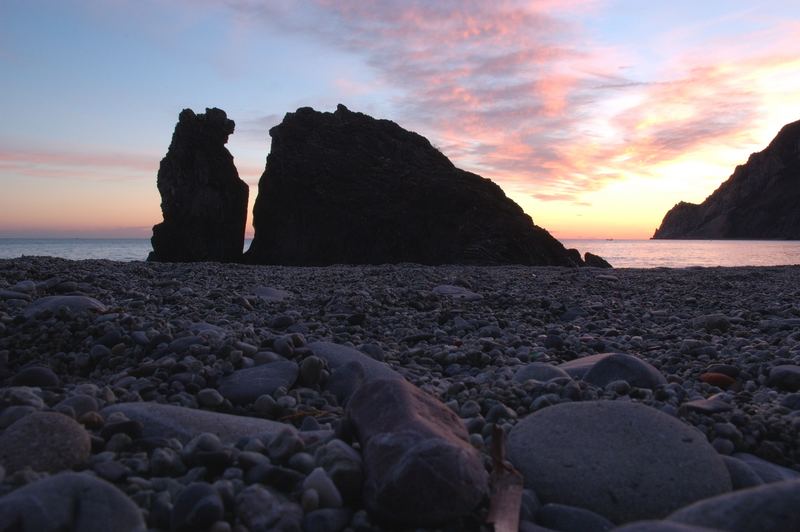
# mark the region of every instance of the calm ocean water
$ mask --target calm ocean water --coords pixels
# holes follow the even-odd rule
[[[566,239],[562,241],[566,247],[578,249],[582,254],[587,251],[600,255],[616,267],[646,268],[659,267],[716,266],[763,266],[800,264],[800,241],[663,240],[582,240]],[[46,255],[76,260],[85,259],[106,259],[120,261],[143,261],[152,249],[149,239],[18,239],[0,238],[0,258],[15,258],[25,255]],[[251,239],[245,241],[245,250],[249,247]]]

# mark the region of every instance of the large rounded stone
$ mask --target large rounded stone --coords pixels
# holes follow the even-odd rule
[[[351,347],[329,342],[314,342],[307,345],[316,356],[326,361],[329,367],[332,371],[354,361],[363,367],[366,380],[379,379],[402,379],[403,377],[386,364],[378,361]]]
[[[10,474],[27,466],[36,471],[55,472],[75,467],[89,458],[91,447],[90,436],[79,423],[64,415],[50,412],[36,412],[20,419],[7,428],[0,437],[0,462]]]
[[[93,298],[87,296],[69,295],[65,296],[50,296],[39,298],[26,307],[22,314],[26,317],[33,317],[45,312],[56,312],[61,308],[66,308],[73,312],[82,312],[91,311],[103,313],[108,309],[105,305]]]
[[[546,381],[558,378],[571,378],[567,372],[560,368],[551,364],[540,362],[534,362],[518,368],[513,377],[514,382],[523,383],[529,380]]]
[[[766,530],[773,532],[796,532],[800,527],[800,480],[791,480],[763,485],[722,495],[701,501],[679,510],[668,517],[670,521],[734,532],[744,532]]]
[[[290,388],[296,381],[299,370],[298,366],[295,362],[282,360],[236,371],[227,377],[220,383],[219,392],[234,404],[245,404],[253,402],[262,395],[271,395],[280,387]]]
[[[800,390],[800,366],[794,365],[780,365],[774,367],[770,370],[768,382],[768,385],[792,391]]]
[[[144,532],[146,528],[141,512],[131,499],[112,484],[87,474],[64,472],[32,483],[0,498],[0,531],[55,532],[67,530],[77,532]]]
[[[581,358],[557,366],[575,378],[579,378],[594,385],[602,387],[614,381],[623,380],[636,387],[652,389],[660,385],[666,384],[666,379],[657,369],[648,363],[631,355],[620,353],[605,353]]]
[[[214,434],[224,443],[234,443],[244,437],[278,433],[285,430],[295,431],[293,426],[272,420],[205,411],[172,405],[144,402],[136,403],[121,403],[104,408],[101,413],[106,417],[115,412],[122,412],[130,419],[141,423],[143,427],[141,435],[144,438],[175,438],[185,443],[189,441],[197,435],[206,432]]]
[[[676,509],[696,501],[730,491],[731,483],[725,464],[701,433],[674,418],[652,408],[635,403],[616,401],[593,401],[578,403],[564,403],[541,410],[520,421],[511,431],[508,443],[508,458],[524,476],[526,486],[534,490],[543,501],[578,506],[594,511],[618,523],[663,517]]]

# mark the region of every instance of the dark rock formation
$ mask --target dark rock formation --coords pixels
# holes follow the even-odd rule
[[[387,120],[377,120],[339,105],[335,113],[322,113],[306,107],[287,114],[281,124],[271,129],[272,146],[253,212],[255,237],[245,259],[251,263],[299,265],[355,264],[413,262],[425,264],[461,263],[492,264],[579,265],[558,241],[532,221],[494,182],[457,168],[426,139]]]
[[[182,110],[166,156],[161,162],[157,179],[164,221],[153,228],[152,246],[154,250],[147,260],[171,262],[206,261],[232,262],[241,260],[243,247],[249,189],[239,177],[231,155],[225,146],[229,135],[233,133],[235,124],[221,109],[211,108],[204,114],[196,114],[190,109]]]
[[[608,268],[612,268],[612,265],[600,256],[593,254],[587,251],[584,255],[584,262],[587,267]]]
[[[700,205],[680,202],[668,212],[654,235],[653,239],[800,239],[800,121],[785,126],[765,150],[751,155],[746,164],[738,166],[729,179]]]

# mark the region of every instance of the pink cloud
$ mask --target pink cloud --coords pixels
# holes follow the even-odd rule
[[[676,41],[665,48],[673,59],[651,74],[651,79],[637,79],[623,75],[622,66],[643,62],[636,50],[597,45],[573,15],[604,8],[604,2],[588,0],[526,2],[514,0],[485,1],[400,1],[318,0],[299,9],[249,0],[229,0],[228,6],[280,28],[302,33],[362,57],[387,86],[401,91],[394,102],[401,125],[419,131],[441,147],[456,163],[544,200],[565,201],[631,174],[647,176],[653,167],[705,145],[747,145],[755,140],[747,133],[758,119],[765,96],[752,82],[767,65],[779,65],[794,60],[800,50],[797,23],[772,25],[765,35],[738,35],[735,44],[725,37],[705,44],[701,51]]]
[[[77,175],[86,178],[102,180],[137,179],[145,177],[153,179],[156,174],[161,157],[157,155],[122,153],[104,153],[100,150],[96,153],[64,152],[44,150],[25,150],[0,147],[0,170],[9,173],[33,177],[52,178],[73,178]]]

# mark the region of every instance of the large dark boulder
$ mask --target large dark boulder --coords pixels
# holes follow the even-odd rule
[[[206,261],[232,262],[241,260],[243,247],[249,189],[245,182],[239,179],[232,156],[225,147],[229,135],[233,133],[235,124],[221,109],[211,108],[204,114],[196,114],[188,108],[181,112],[167,154],[161,162],[156,183],[162,199],[163,222],[153,227],[152,252],[147,260],[171,262]]]
[[[785,125],[767,148],[758,153],[752,154],[746,164],[738,166],[730,178],[701,204],[681,202],[674,206],[665,216],[660,227],[655,232],[653,239],[800,239],[800,160],[800,121]]]
[[[437,399],[404,380],[395,378],[379,379],[364,383],[349,400],[346,412],[347,419],[357,434],[362,450],[365,478],[363,495],[366,508],[377,521],[413,527],[438,525],[469,515],[488,493],[488,476],[478,452],[469,442],[467,430],[457,415]]]
[[[558,241],[537,225],[492,181],[457,168],[426,139],[387,120],[378,120],[339,105],[334,113],[322,113],[306,107],[287,114],[281,124],[271,129],[272,145],[253,212],[255,238],[245,258],[250,263],[295,265],[364,264],[411,262],[426,264],[462,263],[489,264],[579,265]]]

